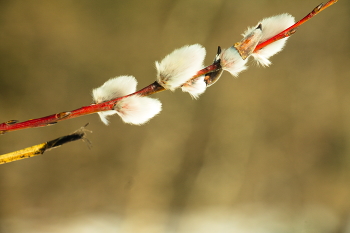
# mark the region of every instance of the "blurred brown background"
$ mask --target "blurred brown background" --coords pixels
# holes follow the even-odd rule
[[[159,93],[155,97],[163,101],[162,113],[143,126],[126,125],[116,116],[112,117],[110,126],[104,126],[96,114],[65,121],[50,127],[23,130],[0,136],[0,154],[6,153],[44,142],[69,133],[89,122],[91,149],[82,142],[74,142],[37,157],[0,166],[0,233],[45,232],[242,232],[350,232],[350,91],[349,44],[350,1],[340,1],[302,26],[290,39],[284,51],[272,58],[273,66],[263,69],[250,60],[249,69],[235,79],[227,73],[198,100],[192,100],[189,95],[180,91]],[[245,29],[265,17],[287,12],[300,19],[322,1],[318,0],[259,1],[227,0],[76,1],[3,1],[0,6],[0,123],[12,119],[25,120],[71,110],[91,104],[91,91],[112,77],[120,75],[135,75],[141,89],[155,80],[154,62],[161,59],[173,50],[186,44],[201,43],[207,50],[206,64],[210,64],[215,55],[217,46],[228,47],[240,40]]]

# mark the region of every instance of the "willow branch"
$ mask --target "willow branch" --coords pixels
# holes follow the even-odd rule
[[[0,124],[0,135],[5,133],[23,129],[41,127],[52,125],[58,122],[103,111],[114,110],[115,104],[127,97],[134,95],[146,96],[166,90],[166,89],[156,82],[153,83],[138,91],[129,95],[113,99],[109,101],[82,107],[71,111],[66,111],[35,119],[20,122],[16,120],[11,120]],[[337,0],[330,0],[325,4],[321,4],[315,8],[308,15],[290,27],[267,40],[257,45],[254,50],[255,52],[278,40],[282,39],[291,35],[295,32],[298,27],[328,7],[337,2]],[[216,82],[221,75],[222,71],[219,60],[215,60],[214,63],[198,71],[196,75],[191,79],[194,79],[204,75],[207,86],[209,86]]]

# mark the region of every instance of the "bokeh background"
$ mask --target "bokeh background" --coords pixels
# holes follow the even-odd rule
[[[0,154],[6,153],[44,142],[72,132],[89,122],[91,149],[82,141],[71,143],[40,156],[0,166],[0,233],[83,232],[162,233],[166,232],[193,233],[220,232],[273,232],[350,233],[350,84],[349,51],[350,1],[340,1],[304,25],[290,38],[284,51],[272,58],[273,66],[263,69],[250,60],[248,71],[242,72],[237,80],[227,73],[198,100],[194,100],[187,94],[180,91],[155,94],[163,103],[162,113],[143,126],[126,125],[116,116],[112,117],[110,126],[103,125],[96,114],[64,121],[50,127],[22,130],[0,136]],[[91,91],[112,77],[120,75],[135,75],[141,88],[155,81],[155,62],[177,48],[187,44],[201,43],[207,50],[206,64],[210,64],[214,58],[217,46],[228,47],[241,40],[243,31],[265,17],[287,12],[300,19],[321,2],[317,0],[285,0],[187,0],[71,1],[1,0],[0,8],[0,122],[16,119],[23,121],[77,108],[91,104]]]

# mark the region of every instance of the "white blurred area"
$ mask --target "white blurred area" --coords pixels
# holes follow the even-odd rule
[[[132,233],[136,232],[141,233],[210,233],[214,232],[227,233],[237,232],[242,233],[292,233],[296,232],[319,233],[350,233],[350,219],[345,219],[345,222],[339,218],[329,209],[319,205],[313,205],[307,206],[301,209],[291,209],[287,207],[274,207],[255,204],[246,204],[233,209],[226,210],[222,208],[214,208],[180,214],[168,213],[161,213],[149,211],[139,211],[131,216],[124,218],[113,214],[103,213],[79,214],[58,218],[51,217],[40,219],[34,219],[30,217],[6,219],[2,221],[4,232],[29,233],[123,233]]]

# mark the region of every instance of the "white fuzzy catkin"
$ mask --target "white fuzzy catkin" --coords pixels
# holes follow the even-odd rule
[[[115,110],[112,110],[98,112],[102,122],[107,125],[109,124],[108,117],[112,115],[117,114],[121,117],[124,122],[138,125],[142,124],[146,122],[161,111],[161,103],[159,100],[147,97],[143,97],[136,95],[135,96],[127,97],[116,103]],[[132,76],[122,76],[113,78],[104,83],[101,87],[94,89],[92,93],[94,102],[97,104],[130,94],[136,92],[137,80]]]
[[[107,81],[101,86],[97,88],[92,90],[93,99],[95,103],[100,103],[111,100],[115,98],[116,98],[130,94],[136,91],[137,81],[134,76],[121,76],[113,78],[112,78]]]
[[[195,99],[197,99],[199,96],[200,95],[205,92],[207,86],[204,80],[204,76],[200,76],[200,77],[193,79],[189,81],[182,85],[182,87],[181,87],[183,92],[187,92]]]
[[[106,111],[98,112],[99,115],[101,120],[105,125],[109,125],[108,117],[117,113],[117,111],[113,110],[110,110]]]
[[[234,76],[238,76],[238,74],[248,68],[245,66],[248,60],[249,59],[243,60],[242,58],[237,50],[237,49],[232,46],[232,47],[223,50],[220,55],[220,62],[222,69],[227,71],[231,73]]]
[[[155,63],[157,71],[157,82],[165,88],[173,91],[178,88],[185,83],[195,75],[199,70],[203,68],[203,63],[206,53],[205,48],[198,44],[192,45],[187,45],[175,50],[164,58],[161,62],[157,62]]]
[[[262,24],[262,36],[259,42],[260,43],[265,41],[276,35],[286,29],[293,25],[295,21],[294,17],[289,14],[286,13],[263,19],[258,24]],[[288,38],[288,37],[282,39],[272,43],[252,54],[252,55],[257,62],[263,66],[268,66],[272,63],[268,59],[274,55],[282,50]],[[257,27],[251,27],[246,30],[243,35],[245,36],[252,32]]]
[[[130,94],[136,91],[137,81],[133,76],[120,76],[118,77],[112,78],[107,81],[101,86],[95,89],[93,89],[92,93],[93,99],[96,104],[111,100],[116,98]],[[108,125],[109,124],[108,117],[117,113],[117,111],[113,110],[110,110],[106,111],[98,112],[102,122],[106,125]]]
[[[162,105],[160,101],[156,99],[148,97],[143,97],[135,95],[133,96],[127,97],[123,99],[116,104],[115,109],[117,113],[122,119],[126,123],[140,125],[145,123],[160,112],[162,108]]]

